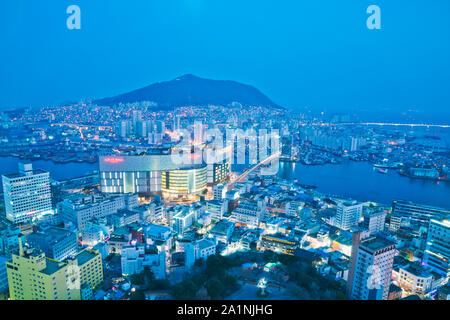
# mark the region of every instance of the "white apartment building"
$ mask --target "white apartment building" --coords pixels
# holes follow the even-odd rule
[[[4,195],[6,218],[16,224],[29,223],[33,218],[38,217],[44,214],[53,213],[52,208],[52,203],[50,177],[50,173],[42,170],[33,170],[32,164],[27,164],[19,163],[19,173],[8,174],[2,176],[3,189]]]
[[[368,230],[371,234],[379,232],[381,232],[384,230],[386,217],[386,212],[382,210],[378,210],[380,211],[370,212],[365,212],[363,216],[364,216],[364,218],[362,226]]]
[[[232,222],[239,223],[251,227],[257,227],[259,224],[262,218],[265,214],[266,209],[266,205],[263,200],[255,201],[246,200],[242,200],[239,204],[237,208],[232,212]]]
[[[156,280],[161,280],[166,278],[165,250],[160,251],[159,249],[153,250],[148,246],[139,244],[134,246],[126,246],[122,247],[121,258],[121,262],[122,274],[125,275],[140,274],[147,266],[153,273]]]
[[[221,200],[212,200],[206,202],[206,212],[210,213],[212,219],[220,221],[223,217],[227,210],[227,201]]]
[[[362,204],[359,204],[355,201],[347,201],[343,202],[339,202],[337,208],[335,220],[335,226],[343,230],[349,230],[351,226],[356,225],[360,221],[362,214]]]
[[[191,227],[196,220],[196,211],[194,207],[190,206],[177,206],[177,207],[173,209],[176,210],[171,220],[173,230],[177,233],[179,234],[183,234],[187,229]]]
[[[86,223],[93,218],[102,218],[117,213],[118,210],[127,208],[130,209],[136,205],[137,201],[132,200],[128,198],[137,198],[137,195],[128,195],[108,196],[100,195],[101,196],[88,195],[90,196],[78,194],[66,199],[58,204],[59,212],[63,220],[72,222],[77,226],[79,230],[83,230],[86,226]]]
[[[225,198],[225,195],[228,190],[228,185],[225,183],[220,183],[216,185],[215,184],[213,191],[214,189],[214,200],[221,200]]]
[[[352,244],[357,247],[352,250],[352,260],[355,259],[354,270],[349,270],[349,274],[354,278],[349,279],[348,285],[350,286],[349,298],[356,300],[384,300],[388,299],[389,289],[392,279],[393,264],[395,253],[396,244],[388,239],[376,236],[377,237],[368,237],[364,239],[358,244]]]

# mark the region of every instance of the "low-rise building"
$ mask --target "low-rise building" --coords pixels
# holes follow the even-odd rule
[[[61,261],[74,257],[78,250],[78,238],[76,233],[67,229],[55,227],[41,228],[40,230],[30,234],[26,237],[28,244],[33,247],[41,250],[45,253],[46,257],[56,260]]]
[[[59,211],[62,219],[64,221],[72,222],[79,230],[83,230],[86,226],[87,222],[94,218],[100,218],[109,216],[118,212],[118,210],[127,208],[130,209],[134,208],[137,202],[137,195],[120,195],[116,196],[94,195],[86,195],[76,194],[66,199],[58,204]]]
[[[280,234],[273,235],[265,235],[261,237],[260,249],[265,250],[270,250],[275,252],[279,252],[290,255],[294,255],[294,252],[299,246],[298,242],[290,238],[284,236]]]
[[[225,220],[221,220],[210,230],[209,234],[214,237],[215,237],[218,242],[222,242],[223,243],[228,244],[235,228],[235,225],[229,221]]]
[[[139,244],[140,245],[134,245],[126,246],[122,248],[121,262],[122,274],[125,275],[140,274],[146,266],[153,272],[155,279],[161,280],[166,278],[165,251],[161,251],[155,246],[151,246]]]
[[[432,286],[433,277],[431,273],[427,271],[419,265],[412,263],[405,266],[399,267],[399,274],[398,281],[399,285],[408,295],[415,294],[422,296],[427,293],[431,290]]]

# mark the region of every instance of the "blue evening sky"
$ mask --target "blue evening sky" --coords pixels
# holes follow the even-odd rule
[[[277,103],[289,108],[298,109],[308,106],[316,110],[396,110],[419,109],[438,114],[449,114],[450,94],[450,0],[171,0],[39,0],[0,0],[0,109],[7,109],[17,107],[56,104],[85,97],[106,97],[126,92],[155,82],[169,80],[186,73],[214,79],[230,79],[256,86]],[[366,26],[366,8],[372,4],[380,5],[382,16],[382,30],[368,30]],[[74,3],[81,7],[82,30],[68,30],[66,26],[66,7]]]

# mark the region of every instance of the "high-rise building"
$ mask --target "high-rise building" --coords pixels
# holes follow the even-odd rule
[[[361,218],[362,214],[362,204],[359,204],[355,201],[347,201],[343,202],[339,202],[337,208],[335,222],[335,226],[343,230],[348,230],[354,225],[358,224]]]
[[[396,244],[391,240],[378,236],[369,236],[368,231],[356,231],[353,235],[352,251],[347,286],[347,294],[350,299],[361,300],[385,300],[388,298],[389,290],[392,279],[392,273]]]
[[[2,175],[4,197],[6,214],[6,218],[16,224],[29,223],[34,218],[38,218],[42,215],[52,213],[52,199],[51,194],[50,173],[42,170],[33,170],[32,164],[27,164],[19,163],[19,173]]]
[[[180,130],[181,128],[180,121],[180,117],[179,115],[175,115],[173,119],[172,131],[174,131],[175,132]]]
[[[80,289],[77,285],[79,279],[76,273],[72,272],[72,263],[69,264],[46,258],[44,253],[41,250],[22,248],[22,245],[18,254],[13,254],[11,260],[7,262],[7,270],[10,298],[13,300],[80,300]]]
[[[164,198],[178,198],[198,195],[205,191],[207,186],[207,169],[206,165],[197,165],[170,171],[162,172],[161,183],[162,181],[162,194]]]
[[[135,128],[135,130],[137,126],[136,126],[138,122],[142,120],[142,111],[140,110],[133,110],[132,113],[132,118],[133,128]]]
[[[124,121],[120,121],[117,126],[117,132],[118,136],[124,139],[127,138],[130,133],[131,129],[131,123],[132,122],[123,120]]]
[[[428,234],[427,243],[424,258],[425,263],[435,271],[444,277],[448,279],[450,275],[450,219],[446,219],[438,220],[431,219]]]
[[[401,217],[425,226],[428,226],[431,219],[435,219],[439,220],[449,215],[450,215],[450,211],[442,208],[434,207],[426,205],[418,204],[408,201],[395,200],[397,201],[393,201],[392,212],[393,214],[401,216]]]
[[[225,160],[218,163],[208,163],[207,166],[207,183],[209,184],[213,184],[222,183],[227,180],[229,176],[231,168],[230,163]]]
[[[194,126],[193,124],[194,138],[194,143],[196,144],[200,144],[205,142],[206,138],[206,134],[205,127],[201,121],[195,121]]]
[[[380,211],[366,212],[363,215],[364,219],[361,226],[366,229],[372,234],[380,232],[382,232],[384,229],[386,217],[386,212],[382,210],[378,210]]]
[[[103,282],[104,275],[103,274],[102,256],[98,251],[94,250],[83,250],[75,256],[79,272],[79,276],[81,285],[88,285],[92,289],[94,289]]]
[[[136,135],[140,137],[147,137],[148,134],[147,123],[146,121],[137,121],[136,126]]]

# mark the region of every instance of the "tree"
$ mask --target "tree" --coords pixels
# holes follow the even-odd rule
[[[206,283],[206,288],[209,295],[212,299],[218,299],[222,293],[225,289],[225,287],[221,281],[219,279],[215,278],[210,280]]]
[[[144,279],[144,282],[146,286],[150,286],[149,285],[154,278],[154,274],[152,270],[147,266],[145,266],[143,271],[141,273]]]
[[[180,300],[194,300],[196,296],[198,289],[195,283],[191,280],[186,280],[174,286],[172,290],[172,295],[175,299]]]
[[[138,274],[134,274],[130,276],[131,283],[139,286],[144,284],[145,283],[145,279],[142,273]]]
[[[220,275],[224,274],[227,269],[232,266],[232,265],[228,258],[224,257],[220,255],[212,255],[214,256],[209,256],[206,262],[206,271],[207,275],[212,277],[213,276]]]
[[[167,280],[152,280],[149,285],[149,289],[154,290],[158,290],[169,289],[171,286],[169,281]]]
[[[229,274],[227,274],[222,277],[221,276],[221,280],[223,284],[226,288],[233,287],[235,284],[236,286],[237,281],[235,277]]]

